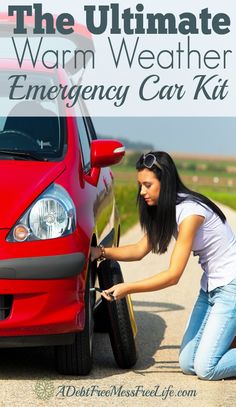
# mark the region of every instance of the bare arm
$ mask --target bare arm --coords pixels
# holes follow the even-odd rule
[[[105,291],[113,294],[117,300],[122,298],[126,295],[132,293],[145,292],[159,290],[178,283],[179,280],[184,271],[190,255],[194,238],[198,229],[202,223],[204,219],[202,216],[196,215],[188,217],[181,223],[177,240],[171,256],[170,263],[168,269],[148,278],[135,282],[118,284]],[[109,296],[102,295],[109,300],[110,300]]]
[[[148,240],[146,233],[141,240],[135,244],[125,246],[121,247],[117,247],[105,248],[105,258],[120,261],[131,261],[140,260],[147,254],[151,251],[151,246]],[[91,250],[91,259],[92,261],[100,257],[101,253],[101,251],[99,247],[92,247]]]

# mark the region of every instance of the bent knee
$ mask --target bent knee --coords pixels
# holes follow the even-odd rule
[[[184,374],[190,375],[194,375],[195,373],[192,364],[190,364],[189,359],[185,357],[184,353],[181,353],[179,356],[179,364],[180,368]]]
[[[217,378],[215,378],[215,367],[210,367],[206,364],[200,361],[196,361],[194,364],[194,369],[196,374],[199,379],[204,380],[217,380]]]

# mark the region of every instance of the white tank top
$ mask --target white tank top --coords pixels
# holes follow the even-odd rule
[[[175,237],[177,238],[178,232],[178,227],[185,218],[192,215],[199,215],[204,217],[204,220],[197,232],[193,244],[192,248],[194,256],[199,256],[199,262],[204,272],[201,281],[201,286],[204,291],[211,291],[216,288],[230,283],[236,276],[236,237],[231,228],[227,222],[223,223],[217,214],[216,214],[206,205],[188,200],[176,205],[176,212],[177,232]]]

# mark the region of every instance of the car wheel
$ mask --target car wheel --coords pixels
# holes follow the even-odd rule
[[[85,295],[85,323],[84,330],[75,334],[75,338],[74,342],[70,345],[56,346],[55,349],[56,367],[57,371],[61,374],[70,375],[87,375],[91,371],[93,358],[93,333],[94,327],[93,314],[94,298],[94,294],[90,292],[91,282],[91,274],[89,271],[87,279]]]
[[[131,368],[136,363],[137,357],[136,344],[135,342],[136,328],[131,301],[129,295],[127,297],[117,301],[110,302],[102,298],[102,300],[106,308],[108,321],[109,335],[113,352],[117,365],[121,368]],[[114,285],[124,281],[119,264],[115,261],[110,260],[106,260],[101,262],[98,268],[98,276],[100,288],[105,289],[109,288]]]

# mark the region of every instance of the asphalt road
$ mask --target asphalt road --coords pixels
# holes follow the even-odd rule
[[[180,370],[178,363],[178,355],[179,347],[185,326],[195,298],[199,290],[201,271],[196,259],[192,257],[183,276],[178,285],[158,292],[138,294],[132,296],[138,330],[137,343],[139,354],[138,362],[132,370],[126,371],[117,368],[114,361],[108,337],[104,334],[95,334],[94,353],[94,366],[90,375],[84,378],[64,377],[57,374],[54,369],[53,351],[47,348],[41,349],[14,349],[0,350],[0,407],[41,406],[93,406],[96,402],[97,407],[109,405],[118,406],[134,406],[193,407],[230,407],[235,405],[236,383],[234,379],[216,382],[208,382],[202,381],[193,376],[184,376]],[[159,256],[150,254],[140,262],[125,263],[121,264],[124,276],[126,281],[137,280],[163,270],[168,265],[170,250],[166,255]],[[122,244],[136,241],[140,235],[140,230],[137,225],[123,237]],[[231,224],[236,232],[236,213],[227,208],[223,208]],[[106,393],[112,389],[117,391],[116,395],[110,396]],[[136,391],[135,396],[126,396],[129,390]],[[122,396],[121,390],[125,391]]]

